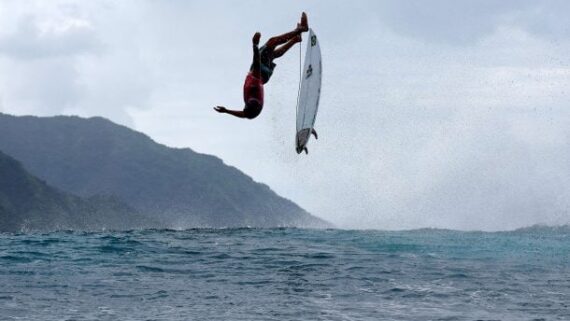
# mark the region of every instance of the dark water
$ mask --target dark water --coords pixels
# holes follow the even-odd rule
[[[249,229],[162,231],[138,231],[123,233],[71,233],[0,235],[0,320],[570,320],[570,229],[544,229],[504,233],[472,233],[430,230],[402,232],[280,229]]]

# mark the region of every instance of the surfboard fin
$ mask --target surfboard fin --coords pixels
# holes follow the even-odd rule
[[[315,138],[316,139],[318,139],[318,135],[315,129],[313,128],[312,130],[311,128],[311,132]]]

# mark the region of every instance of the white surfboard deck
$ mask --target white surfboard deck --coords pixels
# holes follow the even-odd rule
[[[296,131],[296,149],[297,153],[301,153],[306,147],[311,136],[311,131],[315,123],[320,98],[322,77],[322,59],[319,41],[312,29],[310,29],[303,71],[297,108]]]

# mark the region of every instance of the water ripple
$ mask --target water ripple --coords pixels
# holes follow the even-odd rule
[[[84,233],[68,231],[48,234],[0,234],[0,316],[8,320],[322,320],[570,320],[570,230],[548,229],[492,233],[425,230],[402,232],[283,229],[211,229],[130,231],[122,233]]]

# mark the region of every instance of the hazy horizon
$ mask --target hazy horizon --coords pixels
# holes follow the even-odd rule
[[[505,230],[537,224],[566,224],[570,222],[570,153],[566,152],[570,138],[568,102],[570,98],[570,24],[564,15],[570,7],[566,1],[489,1],[467,2],[443,1],[365,1],[355,2],[331,1],[252,1],[207,3],[180,1],[159,2],[149,1],[22,1],[0,0],[0,112],[13,114],[102,116],[146,134],[159,143],[215,155],[312,213],[342,228],[410,229],[431,227],[466,230]],[[213,105],[240,107],[243,81],[251,60],[251,35],[260,30],[263,39],[293,29],[302,11],[308,12],[310,25],[320,37],[323,54],[323,91],[316,126],[321,139],[310,142],[308,156],[294,153],[295,105],[297,92],[299,47],[277,62],[274,78],[266,85],[266,104],[261,116],[251,122],[213,113]]]

